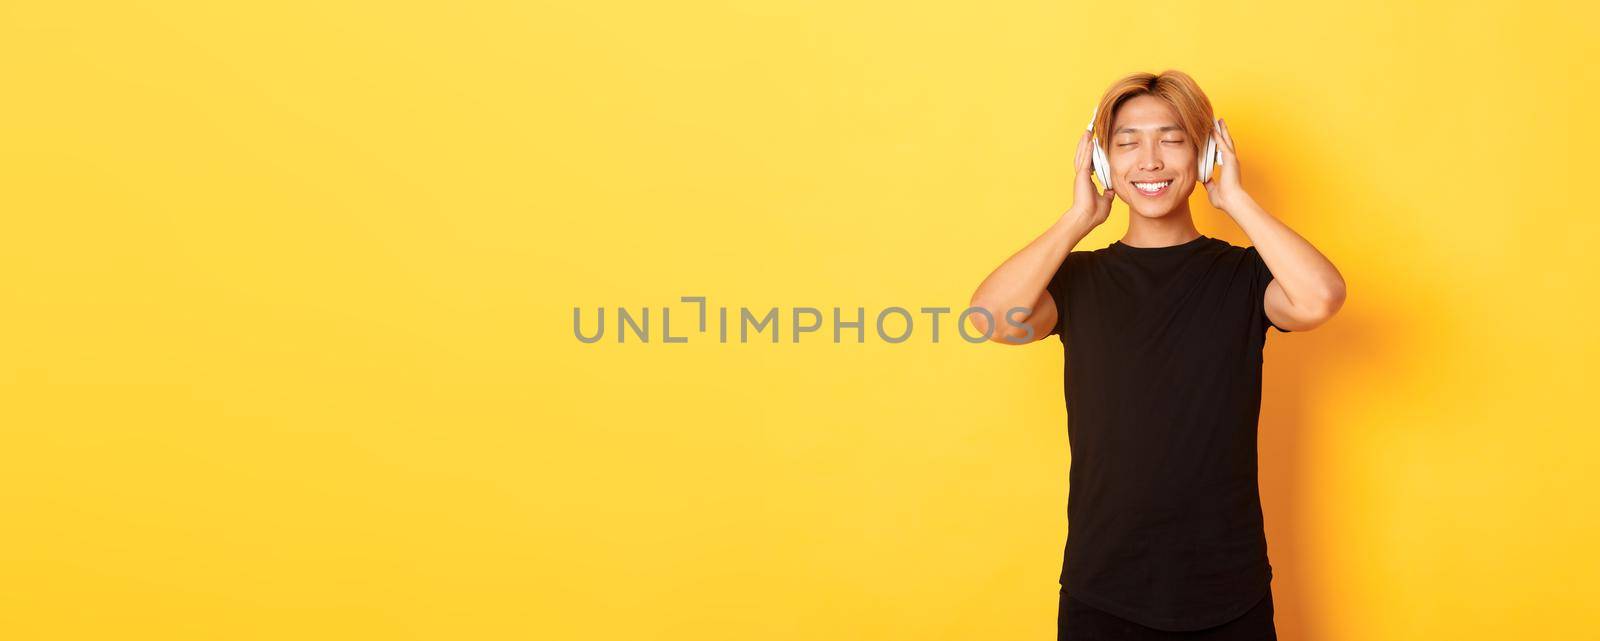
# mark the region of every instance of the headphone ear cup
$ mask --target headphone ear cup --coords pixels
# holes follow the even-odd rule
[[[1097,140],[1092,141],[1092,162],[1095,175],[1097,176],[1103,189],[1111,189],[1109,169],[1109,163],[1104,153]]]
[[[1204,183],[1208,183],[1211,178],[1214,162],[1218,155],[1214,138],[1208,136],[1204,150],[1201,155],[1198,169],[1199,173],[1200,182]]]
[[[1095,119],[1098,113],[1098,104],[1091,114],[1091,118],[1085,130],[1091,132],[1091,165],[1094,175],[1099,179],[1102,189],[1110,188],[1109,171],[1109,163],[1106,159],[1105,155],[1098,142],[1097,138],[1093,136]]]

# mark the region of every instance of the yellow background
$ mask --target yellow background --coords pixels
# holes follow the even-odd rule
[[[1070,206],[1072,146],[1101,90],[1123,73],[1178,68],[1195,76],[1233,130],[1248,191],[1338,264],[1350,295],[1340,316],[1315,332],[1269,335],[1261,432],[1262,482],[1283,639],[1593,639],[1597,625],[1596,310],[1596,15],[1581,4],[1329,4],[832,2],[553,3],[11,2],[0,5],[0,304],[0,504],[0,637],[11,639],[1054,639],[1068,459],[1057,340],[1012,349],[916,334],[905,344],[764,343],[580,344],[572,334],[572,308],[672,306],[685,333],[692,294],[732,308],[963,306],[980,279]],[[1192,200],[1202,234],[1251,244],[1198,190]],[[1101,248],[1124,233],[1122,203],[1079,248]]]

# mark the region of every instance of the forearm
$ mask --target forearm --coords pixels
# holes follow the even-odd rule
[[[998,325],[1005,325],[1006,311],[1020,307],[1032,308],[1068,254],[1090,231],[1080,222],[1081,218],[1070,212],[1060,218],[1039,236],[1006,260],[982,281],[972,296],[971,305],[989,310]]]
[[[1345,283],[1337,268],[1308,241],[1269,213],[1247,194],[1243,194],[1224,209],[1249,238],[1269,268],[1285,296],[1295,308],[1317,315],[1328,314],[1342,304],[1345,293]]]

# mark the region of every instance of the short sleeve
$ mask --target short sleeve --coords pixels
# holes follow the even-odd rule
[[[1050,330],[1052,334],[1064,337],[1065,322],[1068,299],[1071,289],[1068,285],[1068,279],[1071,265],[1077,261],[1079,252],[1069,252],[1047,284],[1046,289],[1052,298],[1056,307],[1057,317],[1054,328]]]
[[[1255,247],[1246,248],[1247,257],[1249,261],[1253,278],[1252,297],[1256,310],[1256,315],[1260,320],[1260,328],[1263,333],[1270,327],[1286,333],[1293,331],[1274,325],[1267,316],[1265,308],[1265,295],[1268,287],[1275,277]]]

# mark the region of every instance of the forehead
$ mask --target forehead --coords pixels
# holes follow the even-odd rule
[[[1126,101],[1118,109],[1112,122],[1112,133],[1129,133],[1123,129],[1142,129],[1158,130],[1170,127],[1181,131],[1181,123],[1177,111],[1165,101],[1150,95],[1140,95]]]

